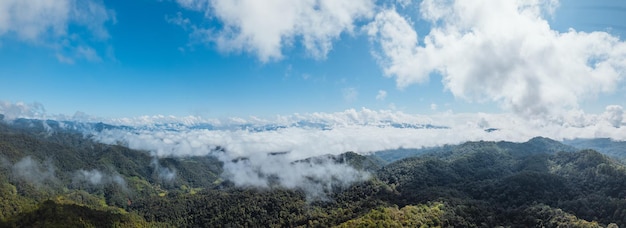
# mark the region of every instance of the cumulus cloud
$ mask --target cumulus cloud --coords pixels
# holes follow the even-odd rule
[[[4,0],[0,2],[0,38],[5,37],[12,37],[32,44],[48,46],[60,52],[69,52],[71,56],[66,54],[58,53],[57,58],[60,62],[72,63],[74,58],[82,58],[93,61],[99,59],[92,48],[84,45],[84,41],[80,39],[69,31],[71,25],[76,25],[86,29],[92,34],[92,39],[101,40],[109,39],[109,34],[105,28],[105,24],[110,21],[115,22],[115,17],[114,13],[106,8],[100,1],[88,0],[57,0],[53,1],[43,0],[31,0],[27,1],[19,0]]]
[[[623,107],[622,107],[618,105],[609,105],[611,106],[607,106],[604,115],[608,122],[613,126],[617,128],[619,128],[622,124],[622,122],[624,118],[624,114]]]
[[[431,24],[430,32],[420,40],[410,21],[392,9],[381,10],[367,28],[368,35],[377,46],[377,55],[386,75],[395,78],[399,87],[427,81],[431,74],[441,75],[444,87],[457,97],[477,102],[496,101],[504,108],[525,117],[538,117],[560,115],[567,110],[577,109],[581,100],[590,99],[597,94],[611,92],[623,80],[626,67],[626,43],[605,32],[580,32],[573,29],[563,32],[553,30],[544,18],[550,15],[558,5],[558,1],[448,1],[423,0],[420,6],[420,17]]]
[[[21,39],[28,41],[37,43],[42,41],[47,38],[56,37],[64,37],[68,35],[68,27],[70,23],[75,23],[79,25],[84,26],[91,31],[96,38],[105,39],[110,36],[104,26],[107,21],[114,20],[114,15],[99,2],[90,0],[85,1],[67,0],[48,1],[44,0],[33,0],[29,1],[13,0],[0,1],[0,36],[12,33]]]
[[[379,101],[385,100],[387,96],[387,92],[384,90],[379,90],[376,96],[376,100],[381,100]]]
[[[9,0],[0,2],[0,30],[0,34],[4,34],[8,32],[14,32],[19,37],[23,39],[34,41],[38,39],[45,33],[51,33],[51,35],[60,35],[66,33],[66,24],[69,19],[70,9],[69,1],[51,2],[53,1],[25,1]]]
[[[356,21],[369,18],[373,14],[375,5],[373,0],[353,0],[345,1],[323,0],[306,0],[302,1],[274,0],[269,1],[241,0],[236,1],[226,0],[177,0],[179,5],[188,9],[204,12],[207,18],[215,18],[222,24],[222,28],[195,29],[194,34],[200,36],[202,40],[208,40],[217,44],[218,48],[225,51],[243,51],[256,55],[260,61],[266,62],[283,58],[282,50],[286,46],[292,46],[297,39],[313,58],[323,59],[332,48],[332,42],[340,37],[341,33],[352,33]]]
[[[413,29],[411,23],[394,9],[387,9],[380,12],[375,16],[374,21],[367,26],[366,30],[371,40],[379,44],[383,56],[379,55],[375,55],[378,59],[384,70],[385,76],[391,77],[393,76],[397,77],[398,85],[405,86],[411,83],[425,81],[428,77],[427,72],[415,72],[415,68],[413,65],[423,64],[416,57],[418,41],[417,33]]]

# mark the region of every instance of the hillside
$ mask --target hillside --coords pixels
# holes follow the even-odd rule
[[[546,138],[535,138],[525,143],[497,142],[472,142],[429,149],[420,155],[394,160],[405,155],[365,156],[350,152],[342,154],[313,157],[292,162],[309,167],[330,163],[349,166],[370,173],[368,180],[328,188],[323,198],[310,198],[308,189],[272,185],[268,187],[238,186],[223,176],[224,164],[214,156],[176,157],[153,157],[149,151],[132,150],[122,145],[109,145],[95,142],[80,132],[58,128],[48,131],[41,121],[23,121],[17,124],[0,123],[0,227],[62,226],[67,227],[107,227],[114,226],[137,227],[172,226],[182,227],[251,226],[276,227],[380,226],[397,227],[435,226],[444,227],[491,227],[500,226],[523,227],[546,226],[601,227],[611,225],[626,226],[626,166],[593,150],[579,150]],[[335,183],[310,176],[313,186]],[[276,152],[266,156],[282,156],[285,152]]]
[[[626,163],[626,141],[615,141],[608,138],[598,138],[594,139],[580,139],[566,140],[562,143],[581,149],[592,149],[600,152],[604,154]]]
[[[473,151],[475,146],[481,147],[485,147],[485,144],[489,144],[493,147],[499,150],[507,151],[512,156],[522,157],[534,154],[552,154],[563,151],[572,152],[579,150],[576,147],[563,144],[557,141],[542,137],[535,137],[526,142],[520,143],[516,143],[503,141],[497,142],[469,142],[458,145],[446,145],[439,147],[412,149],[402,148],[375,152],[371,155],[381,159],[387,162],[392,162],[407,158],[421,156],[433,156],[442,158],[455,156],[469,151]]]
[[[541,153],[516,158],[509,151],[498,148],[491,143],[482,143],[472,146],[473,150],[443,159],[431,156],[409,158],[390,164],[379,171],[377,176],[382,181],[394,187],[397,195],[388,200],[392,203],[401,206],[427,203],[437,201],[447,202],[461,216],[449,222],[459,226],[465,226],[471,224],[485,224],[490,227],[499,225],[532,224],[524,221],[534,221],[521,217],[528,211],[538,206],[561,210],[587,220],[608,224],[614,222],[622,226],[626,223],[626,198],[626,170],[623,165],[595,151],[587,150],[576,152],[560,152],[555,154]]]

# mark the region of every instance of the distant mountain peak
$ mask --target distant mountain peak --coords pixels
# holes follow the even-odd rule
[[[553,139],[541,136],[536,136],[527,141],[527,143],[550,143],[561,144],[561,142],[554,140]]]

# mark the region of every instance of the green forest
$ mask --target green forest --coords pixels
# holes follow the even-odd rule
[[[338,163],[344,163],[372,174],[368,179],[348,186],[334,187],[325,199],[310,200],[303,189],[288,189],[278,185],[265,188],[238,187],[222,176],[223,165],[217,158],[210,156],[168,157],[154,158],[149,152],[130,149],[121,144],[109,145],[95,142],[81,132],[65,131],[46,131],[34,120],[29,126],[0,122],[0,227],[499,227],[626,227],[626,167],[623,162],[626,150],[620,143],[603,140],[571,141],[563,143],[546,138],[537,137],[523,143],[479,141],[433,148],[389,150],[365,156],[351,152],[329,157]],[[166,182],[155,166],[176,170],[176,178]]]

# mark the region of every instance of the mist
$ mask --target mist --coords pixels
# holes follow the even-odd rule
[[[76,184],[86,183],[92,186],[97,187],[102,187],[109,184],[115,184],[122,188],[122,189],[127,190],[127,184],[123,177],[116,173],[108,174],[98,170],[97,169],[89,170],[80,169],[80,170],[75,171],[73,178],[73,183]]]
[[[222,177],[233,182],[235,186],[244,187],[254,187],[263,188],[280,187],[301,190],[306,193],[308,200],[325,200],[330,192],[336,189],[340,189],[348,187],[354,183],[367,180],[371,175],[367,172],[362,170],[358,170],[344,163],[339,163],[328,156],[316,157],[310,159],[293,161],[289,157],[287,153],[256,154],[250,157],[234,159],[226,153],[217,156],[224,164],[224,170]]]
[[[176,175],[176,170],[161,166],[156,156],[155,155],[152,159],[151,163],[150,163],[154,170],[153,171],[157,178],[161,181],[167,182],[171,182],[175,179]]]
[[[54,166],[50,161],[46,161],[42,163],[34,159],[29,156],[23,158],[11,166],[12,175],[16,178],[27,182],[34,185],[35,187],[40,188],[44,186],[52,185],[58,183],[59,181],[55,174],[56,170]]]

